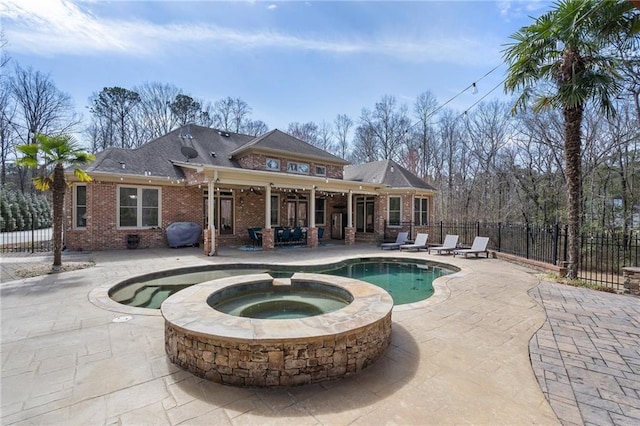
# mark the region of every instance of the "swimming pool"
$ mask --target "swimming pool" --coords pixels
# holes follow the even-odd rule
[[[432,283],[436,278],[458,271],[455,267],[432,262],[411,259],[380,257],[382,258],[355,258],[328,265],[275,265],[253,264],[216,265],[178,269],[131,279],[118,284],[109,290],[109,297],[119,303],[130,306],[157,309],[167,297],[191,285],[226,277],[260,273],[267,273],[275,278],[289,278],[296,272],[306,272],[326,274],[358,279],[375,285],[384,289],[393,297],[394,306],[411,303],[426,299],[434,293]]]

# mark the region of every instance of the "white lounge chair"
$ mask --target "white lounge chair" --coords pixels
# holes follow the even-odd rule
[[[415,250],[420,251],[420,249],[427,249],[428,234],[424,233],[418,233],[415,240],[413,244],[404,244],[400,246],[400,250],[406,249],[407,250]]]
[[[460,254],[464,254],[465,258],[466,258],[468,254],[475,254],[477,258],[480,253],[486,253],[486,257],[489,258],[489,253],[487,249],[488,244],[489,240],[489,237],[478,237],[480,236],[474,238],[474,240],[470,249],[462,249],[454,250],[453,255]]]
[[[383,243],[380,245],[381,249],[398,249],[401,245],[405,244],[408,236],[408,232],[399,232],[397,236],[396,241],[393,243]]]
[[[431,247],[428,249],[428,253],[435,250],[438,254],[442,254],[442,252],[450,253],[456,249],[459,237],[458,235],[453,235],[447,234],[442,245],[443,246]]]

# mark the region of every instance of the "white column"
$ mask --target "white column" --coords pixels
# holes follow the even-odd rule
[[[265,185],[265,223],[264,227],[267,229],[271,229],[271,186],[272,185],[269,184]]]
[[[208,227],[210,231],[211,235],[211,247],[210,251],[209,256],[215,255],[216,240],[215,227],[215,179],[213,179],[208,182]]]
[[[309,210],[310,208],[309,214],[310,218],[309,219],[309,226],[310,228],[314,228],[316,226],[315,221],[315,210],[316,206],[315,205],[316,201],[315,199],[316,193],[315,184],[311,189],[310,197]]]
[[[347,227],[353,227],[353,208],[352,193],[350,189],[347,195]]]

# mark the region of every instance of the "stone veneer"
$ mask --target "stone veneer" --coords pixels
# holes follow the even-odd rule
[[[623,267],[624,285],[625,293],[630,293],[636,295],[640,295],[640,267]]]
[[[269,274],[257,274],[219,279],[189,287],[168,298],[162,305],[162,314],[165,319],[165,350],[171,362],[184,368],[196,375],[219,383],[240,386],[277,387],[307,384],[333,379],[353,374],[370,365],[381,356],[390,344],[393,301],[388,293],[378,287],[355,279],[317,274],[297,273],[290,279],[342,287],[355,298],[348,306],[330,313],[301,319],[256,319],[237,317],[216,311],[207,304],[208,296],[222,288],[243,284],[261,283],[274,280]]]

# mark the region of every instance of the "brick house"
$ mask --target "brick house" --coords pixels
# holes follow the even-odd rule
[[[94,181],[87,183],[78,182],[70,172],[66,177],[70,183],[65,203],[65,246],[71,250],[125,249],[133,236],[140,248],[167,247],[165,228],[173,222],[195,222],[203,227],[204,253],[214,255],[220,246],[251,243],[248,228],[260,228],[262,247],[268,251],[278,244],[278,232],[287,227],[302,227],[306,233],[306,244],[311,247],[318,246],[319,238],[341,240],[346,244],[362,241],[376,242],[405,228],[409,222],[415,234],[432,219],[434,188],[391,160],[354,165],[276,129],[258,137],[249,136],[191,125],[176,130],[134,149],[110,148],[97,154],[96,160],[85,168]]]

